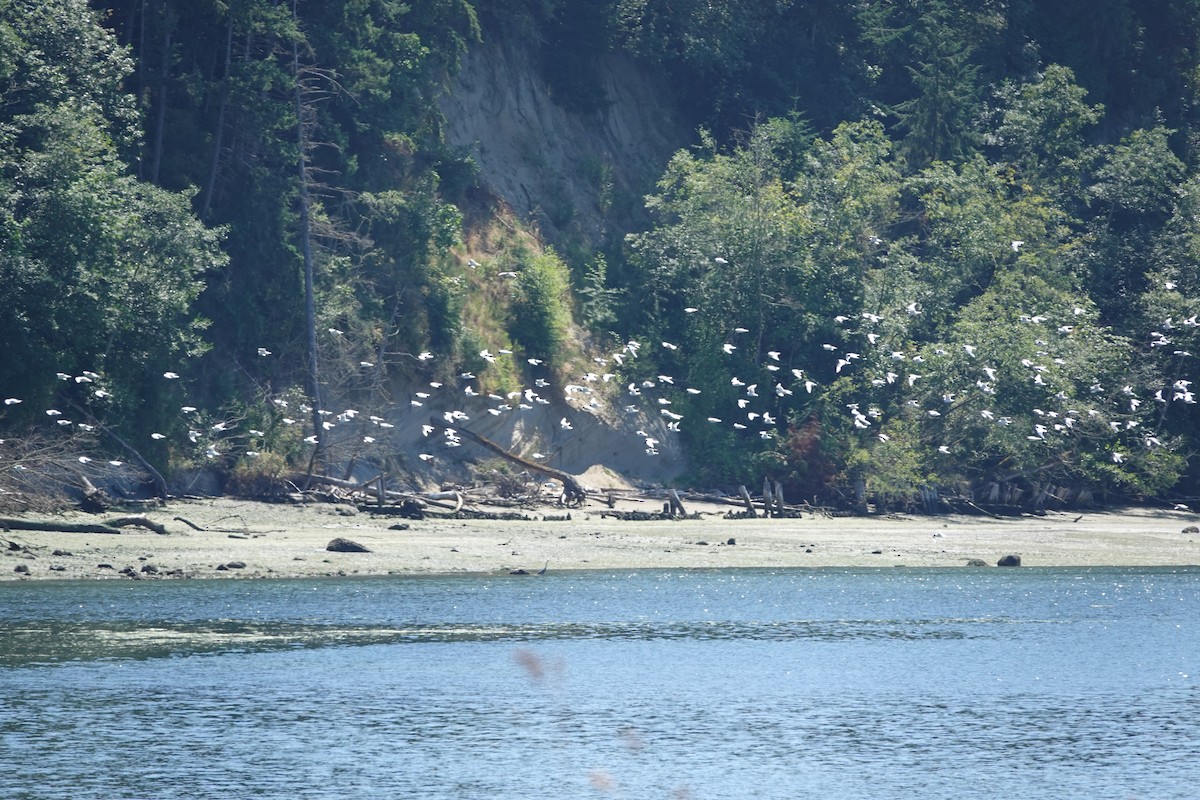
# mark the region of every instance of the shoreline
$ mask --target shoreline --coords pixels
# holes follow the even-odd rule
[[[993,568],[1003,555],[1019,555],[1022,566],[1200,566],[1200,533],[1182,533],[1200,519],[1194,512],[1135,509],[1003,518],[952,515],[931,517],[805,517],[781,519],[724,519],[731,506],[688,504],[696,519],[628,521],[600,516],[608,507],[593,503],[578,509],[525,510],[520,522],[428,516],[418,521],[372,515],[349,506],[330,504],[280,505],[225,498],[178,500],[144,514],[168,530],[166,536],[144,528],[122,528],[120,535],[53,531],[0,530],[0,582],[59,579],[280,578],[405,575],[507,575],[512,572],[630,569],[720,569],[724,567],[828,567],[965,566],[974,558]],[[367,553],[328,552],[325,548],[334,539],[347,539],[367,548]],[[99,517],[73,512],[53,517],[56,523],[96,522]],[[647,505],[624,499],[616,510],[647,510]],[[192,529],[181,518],[206,530]]]
[[[144,515],[167,529],[166,536],[141,527],[123,527],[120,534],[0,530],[0,581],[120,579],[289,578],[338,576],[475,574],[604,569],[859,567],[964,567],[974,558],[993,568],[999,558],[1014,553],[1026,567],[1200,566],[1200,532],[1183,532],[1200,522],[1200,515],[1187,511],[1159,511],[1140,508],[998,519],[963,515],[762,519],[724,519],[728,506],[688,503],[699,519],[632,521],[601,517],[608,507],[592,503],[580,509],[524,510],[525,520],[448,519],[430,515],[421,521],[374,515],[349,506],[331,504],[281,505],[221,498],[173,501]],[[325,546],[340,537],[365,546],[371,552],[329,552]],[[50,518],[64,523],[94,522],[103,517],[73,512]],[[645,505],[624,501],[617,510],[646,510]],[[183,518],[206,530],[195,530],[177,518]]]

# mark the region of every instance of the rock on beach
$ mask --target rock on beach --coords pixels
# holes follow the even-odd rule
[[[333,552],[356,553],[368,553],[372,551],[363,545],[346,538],[339,537],[330,541],[326,546],[326,550]]]

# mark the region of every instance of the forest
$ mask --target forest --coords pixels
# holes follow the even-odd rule
[[[1135,502],[1182,503],[1200,491],[1195,383],[1200,352],[1200,3],[1195,0],[354,0],[0,0],[0,508],[17,509],[65,472],[132,470],[161,494],[175,472],[202,467],[220,475],[228,490],[254,493],[294,472],[349,474],[354,463],[417,479],[451,467],[464,394],[478,417],[548,405],[561,435],[579,415],[633,417],[648,460],[670,436],[685,455],[684,484],[722,489],[772,478],[792,496],[846,508],[922,508],[932,495],[958,495],[983,508]],[[545,196],[545,222],[514,214],[484,181],[476,153],[449,143],[441,104],[465,60],[491,46],[531,54],[538,80],[559,108],[587,124],[606,114],[605,66],[620,58],[671,87],[662,104],[691,134],[640,192],[613,190],[611,163],[581,165],[606,221],[600,235],[573,225],[572,208]],[[420,461],[403,458],[397,414],[427,407],[449,426],[415,435]]]

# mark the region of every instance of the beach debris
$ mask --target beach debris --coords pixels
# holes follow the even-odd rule
[[[190,520],[180,516],[172,517],[176,521],[182,522],[194,530],[202,532],[234,533],[247,534],[249,527],[243,517],[239,514],[234,514],[221,517],[213,521],[214,524],[222,521],[226,519],[237,519],[241,521],[242,528],[221,528],[198,525]],[[241,538],[249,538],[247,535]]]
[[[160,535],[168,535],[168,530],[161,524],[153,521],[144,516],[136,515],[137,516],[119,517],[104,520],[104,524],[114,528],[118,528],[134,526],[148,529]]]
[[[467,439],[508,461],[518,465],[531,472],[537,473],[557,480],[563,485],[563,491],[560,497],[560,504],[577,507],[584,505],[587,499],[587,492],[574,477],[569,474],[525,458],[476,433],[458,425],[453,429]],[[437,427],[446,428],[434,418],[430,422]]]
[[[697,520],[702,518],[700,512],[694,512],[684,517],[670,513],[667,509],[667,504],[664,504],[664,510],[656,512],[651,512],[635,510],[626,511],[616,510],[601,510],[599,514],[600,518],[609,518],[624,521],[678,521],[682,519],[691,520]]]

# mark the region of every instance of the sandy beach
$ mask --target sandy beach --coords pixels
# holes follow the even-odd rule
[[[166,527],[165,535],[140,527],[124,527],[118,535],[53,531],[0,531],[0,580],[133,579],[307,577],[349,575],[497,573],[600,569],[760,567],[872,567],[919,566],[966,567],[973,558],[993,567],[1001,556],[1019,554],[1023,566],[1175,566],[1200,564],[1200,534],[1185,531],[1200,519],[1192,512],[1134,509],[995,519],[978,516],[805,517],[797,519],[725,519],[728,506],[689,506],[698,519],[633,521],[602,517],[602,504],[572,510],[549,508],[521,511],[526,520],[403,519],[373,515],[348,506],[330,504],[278,505],[216,498],[173,502],[145,515]],[[325,548],[335,538],[348,538],[370,552],[331,552]],[[51,518],[65,522],[95,522],[106,517],[72,513]]]

